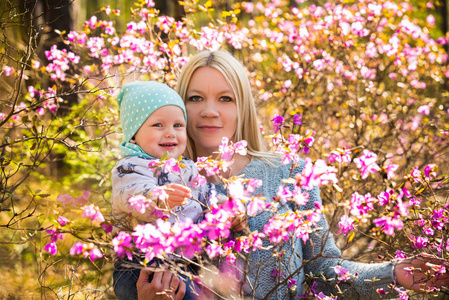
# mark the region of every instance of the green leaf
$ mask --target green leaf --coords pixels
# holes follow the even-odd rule
[[[161,160],[161,161],[166,159],[168,156],[168,152],[165,152],[162,156],[160,160]]]

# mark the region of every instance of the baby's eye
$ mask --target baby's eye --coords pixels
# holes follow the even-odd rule
[[[233,102],[233,99],[232,98],[227,96],[224,96],[219,99],[223,102]]]
[[[201,101],[202,98],[199,96],[192,96],[187,99],[192,102],[196,102]]]
[[[175,126],[173,127],[180,128],[184,127],[186,126],[182,123],[178,123],[173,125]]]
[[[153,127],[162,127],[162,124],[160,123],[156,123],[151,126]]]

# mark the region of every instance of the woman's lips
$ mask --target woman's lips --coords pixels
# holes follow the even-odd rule
[[[221,129],[221,127],[219,126],[199,126],[199,127],[202,131],[209,132],[215,132]]]

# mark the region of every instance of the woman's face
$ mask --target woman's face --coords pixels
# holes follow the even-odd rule
[[[222,137],[226,137],[232,141],[237,125],[237,110],[236,99],[234,94],[232,88],[220,71],[210,67],[201,67],[194,72],[189,83],[186,94],[187,130],[188,134],[194,141],[197,152],[197,156],[208,156],[218,149]]]

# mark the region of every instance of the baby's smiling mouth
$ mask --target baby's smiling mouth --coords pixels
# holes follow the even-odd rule
[[[165,147],[170,147],[178,145],[175,143],[166,143],[164,144],[159,144],[160,146]]]

